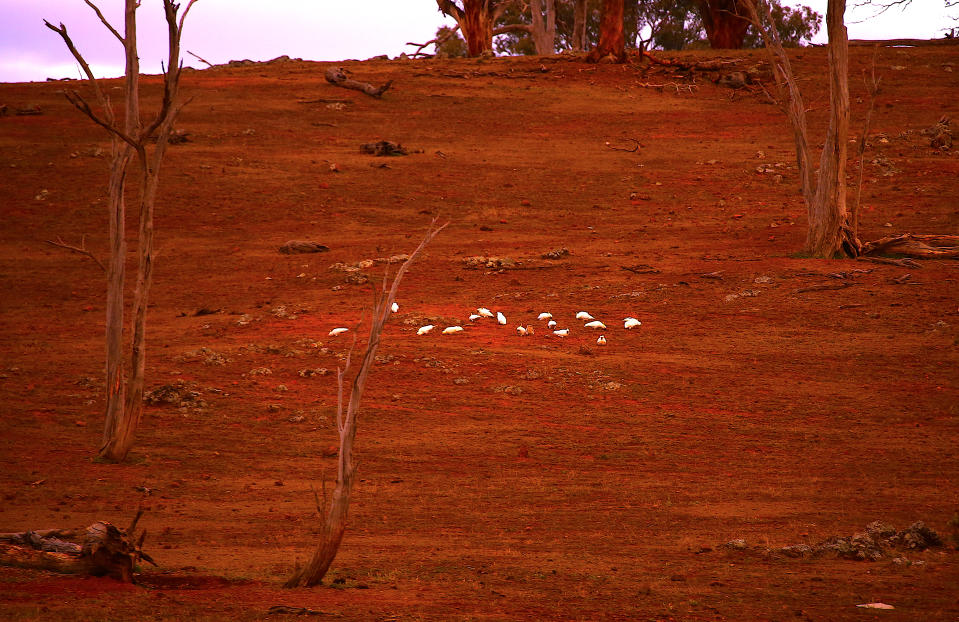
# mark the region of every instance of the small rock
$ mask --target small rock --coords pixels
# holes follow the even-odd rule
[[[468,379],[464,377],[458,377],[453,380],[453,383],[457,385],[465,385],[469,383]]]
[[[740,551],[746,550],[749,547],[744,539],[736,539],[729,541],[723,545],[723,548]]]

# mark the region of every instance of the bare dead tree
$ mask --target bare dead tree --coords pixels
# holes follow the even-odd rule
[[[746,13],[761,35],[769,55],[778,89],[777,100],[784,109],[792,124],[802,193],[807,207],[808,223],[806,252],[816,257],[855,256],[859,254],[860,244],[850,226],[846,197],[845,177],[849,112],[848,79],[848,51],[846,29],[844,24],[845,0],[829,0],[827,8],[828,57],[830,88],[830,104],[829,123],[825,142],[821,155],[818,179],[814,179],[804,102],[788,58],[777,33],[768,5],[750,0],[742,0]]]
[[[920,258],[941,258],[959,256],[959,236],[902,234],[862,245],[858,237],[858,208],[854,214],[847,208],[846,191],[846,168],[848,157],[849,95],[848,88],[848,43],[844,19],[846,0],[829,0],[827,7],[828,65],[830,103],[828,127],[820,159],[818,176],[814,176],[804,103],[788,58],[779,39],[768,5],[754,0],[741,0],[747,16],[761,35],[768,52],[778,90],[778,97],[774,98],[785,111],[792,124],[803,196],[807,207],[808,227],[805,251],[813,257],[828,258],[840,256],[852,257],[893,252]]]
[[[864,155],[866,148],[873,114],[881,80],[876,74],[876,59],[878,52],[878,46],[873,56],[870,77],[863,76],[863,81],[869,96],[869,106],[866,114],[860,139],[857,146],[858,168],[858,175],[856,197],[851,212],[852,233],[858,237],[864,167]]]
[[[125,54],[124,117],[122,123],[117,119],[110,100],[100,87],[88,64],[73,43],[64,25],[55,26],[45,19],[46,26],[59,35],[81,67],[101,109],[97,112],[78,91],[67,91],[66,96],[75,107],[108,132],[111,138],[111,163],[108,185],[109,207],[110,255],[107,280],[106,341],[106,383],[107,401],[103,440],[98,454],[104,459],[118,462],[124,460],[130,449],[141,417],[145,363],[145,325],[149,291],[152,282],[154,209],[161,165],[175,121],[183,106],[178,97],[181,69],[180,42],[184,21],[196,0],[189,0],[178,20],[180,5],[170,0],[162,0],[168,32],[169,49],[164,71],[164,87],[160,109],[149,123],[144,124],[140,110],[139,70],[136,11],[140,4],[139,0],[125,0],[124,34],[113,27],[91,0],[85,0],[111,34],[123,45]],[[127,252],[125,191],[127,186],[129,164],[135,159],[138,165],[138,266],[133,301],[130,356],[128,363],[123,351],[125,261]]]
[[[345,380],[350,372],[353,354],[356,347],[356,334],[343,368],[338,370],[338,389],[337,426],[339,437],[338,468],[337,480],[326,515],[321,538],[308,563],[302,567],[298,567],[283,586],[288,587],[311,587],[321,582],[336,556],[345,531],[356,465],[353,459],[353,449],[361,401],[371,367],[375,359],[383,328],[391,313],[391,308],[402,279],[409,267],[419,254],[446,225],[437,226],[435,218],[422,241],[401,266],[394,277],[391,286],[387,288],[387,276],[385,274],[380,294],[374,300],[370,327],[365,350],[358,370],[351,380],[348,401],[344,403]]]

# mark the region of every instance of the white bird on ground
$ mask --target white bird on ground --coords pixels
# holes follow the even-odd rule
[[[451,326],[443,329],[442,334],[452,334],[462,332],[464,329],[460,326]]]
[[[576,314],[575,318],[579,320],[587,320],[587,321],[596,319],[593,316],[587,312],[583,311],[581,311]]]
[[[597,321],[592,321],[585,324],[584,327],[588,328],[599,329],[604,329],[607,327],[601,321],[595,320]]]
[[[517,326],[516,330],[520,336],[527,336],[528,334],[528,329],[522,326]]]
[[[391,306],[391,311],[394,313],[398,312],[399,308],[399,307],[398,303],[394,302],[393,302]]]
[[[496,316],[497,320],[500,325],[506,325],[507,321],[505,315],[501,312],[497,312]]]
[[[545,312],[544,313],[540,313],[537,318],[539,320],[549,320],[553,317],[551,313]]]
[[[631,317],[624,318],[624,329],[631,329],[636,327],[641,326],[642,322],[635,318]]]
[[[483,316],[476,314],[472,314],[469,316],[469,320],[472,322],[477,320],[481,318]]]
[[[495,316],[494,315],[488,308],[479,308],[478,307],[477,312],[481,317],[487,317],[491,318]]]
[[[547,323],[547,327],[551,329],[555,328],[555,327],[557,324],[557,322],[553,320],[551,320]]]
[[[569,329],[561,329],[559,330],[555,330],[554,329],[553,334],[558,336],[560,337],[564,337],[568,336],[569,332]]]
[[[596,341],[597,345],[599,345],[603,346],[607,344],[607,341],[604,335],[600,335]]]
[[[417,330],[417,335],[424,335],[430,332],[434,327],[434,325],[425,325],[421,327]]]
[[[340,328],[335,328],[331,330],[328,334],[330,336],[336,336],[346,332],[350,329],[347,328],[339,327]]]

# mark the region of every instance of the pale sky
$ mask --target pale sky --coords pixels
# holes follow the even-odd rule
[[[363,59],[382,54],[392,57],[413,49],[404,44],[409,41],[424,42],[432,38],[439,25],[453,22],[439,13],[434,0],[198,0],[187,18],[182,44],[183,64],[200,68],[205,66],[186,52],[190,50],[214,64],[243,59],[262,61],[283,55],[321,61]],[[44,27],[42,19],[65,24],[72,39],[100,78],[122,75],[123,53],[120,43],[104,29],[91,9],[81,0],[0,0],[0,82],[42,81],[47,78],[79,77],[79,69],[57,34]],[[959,15],[957,8],[947,13],[942,0],[915,0],[904,10],[894,8],[874,19],[875,7],[852,7],[852,0],[846,17],[850,38],[922,38],[941,37],[944,28],[959,26],[951,16]],[[157,73],[165,56],[166,36],[160,0],[143,0],[138,14],[138,38],[142,72]],[[122,0],[100,0],[96,3],[115,27],[123,33]],[[826,0],[807,0],[803,3],[824,15]],[[823,32],[814,41],[825,41]]]

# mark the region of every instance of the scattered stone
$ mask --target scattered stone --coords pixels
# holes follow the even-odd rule
[[[290,240],[279,247],[278,251],[283,254],[299,254],[328,252],[330,248],[317,242],[298,240]]]
[[[499,393],[504,393],[508,395],[517,396],[523,393],[522,387],[515,386],[509,385],[503,386],[497,386],[493,388],[493,391]]]
[[[306,369],[302,369],[298,371],[298,376],[306,378],[321,376],[326,376],[332,373],[331,371],[325,368],[308,368]]]
[[[362,144],[360,148],[361,152],[373,155],[377,157],[396,156],[404,156],[408,155],[408,150],[401,145],[390,141],[383,140],[374,142]]]
[[[178,360],[187,362],[198,361],[205,365],[221,366],[232,361],[231,359],[224,355],[204,346],[195,350],[189,351],[180,356]]]
[[[288,420],[291,423],[301,423],[306,420],[305,416],[301,414],[296,414],[289,417]]]
[[[943,545],[939,535],[920,521],[914,523],[902,531],[897,531],[892,525],[879,521],[875,521],[866,526],[866,530],[848,537],[833,536],[815,545],[799,544],[764,550],[766,554],[781,555],[792,558],[817,558],[829,555],[844,559],[859,561],[879,561],[887,556],[889,550],[908,550],[921,551]],[[747,548],[743,540],[735,540],[723,546],[731,550],[743,550]],[[893,563],[900,565],[907,565],[911,563],[901,555],[892,559]]]
[[[469,383],[468,379],[464,377],[458,377],[453,380],[453,383],[457,385],[465,385]]]
[[[719,85],[734,89],[739,89],[744,87],[748,82],[748,78],[745,72],[739,71],[735,71],[721,76],[718,81]]]
[[[610,381],[603,385],[603,388],[608,391],[616,391],[622,388],[622,384],[614,381]]]
[[[463,258],[464,266],[468,269],[480,269],[484,268],[496,270],[503,270],[512,269],[518,266],[516,261],[507,257],[481,256],[471,256]]]
[[[196,385],[179,380],[173,383],[160,386],[149,391],[144,394],[144,401],[151,405],[172,405],[182,408],[203,408],[207,405],[200,397],[200,392],[195,389]]]
[[[246,326],[250,324],[254,321],[254,317],[249,314],[243,314],[235,323],[239,326]]]
[[[267,367],[259,367],[251,370],[249,373],[250,376],[263,376],[272,375],[272,370]]]
[[[544,259],[556,260],[564,258],[570,255],[570,251],[566,248],[561,248],[543,254],[542,257]]]
[[[748,545],[744,539],[734,539],[722,545],[722,548],[730,550],[743,551],[747,549]]]
[[[771,277],[763,275],[754,279],[754,284],[769,284],[773,282],[773,280]]]

